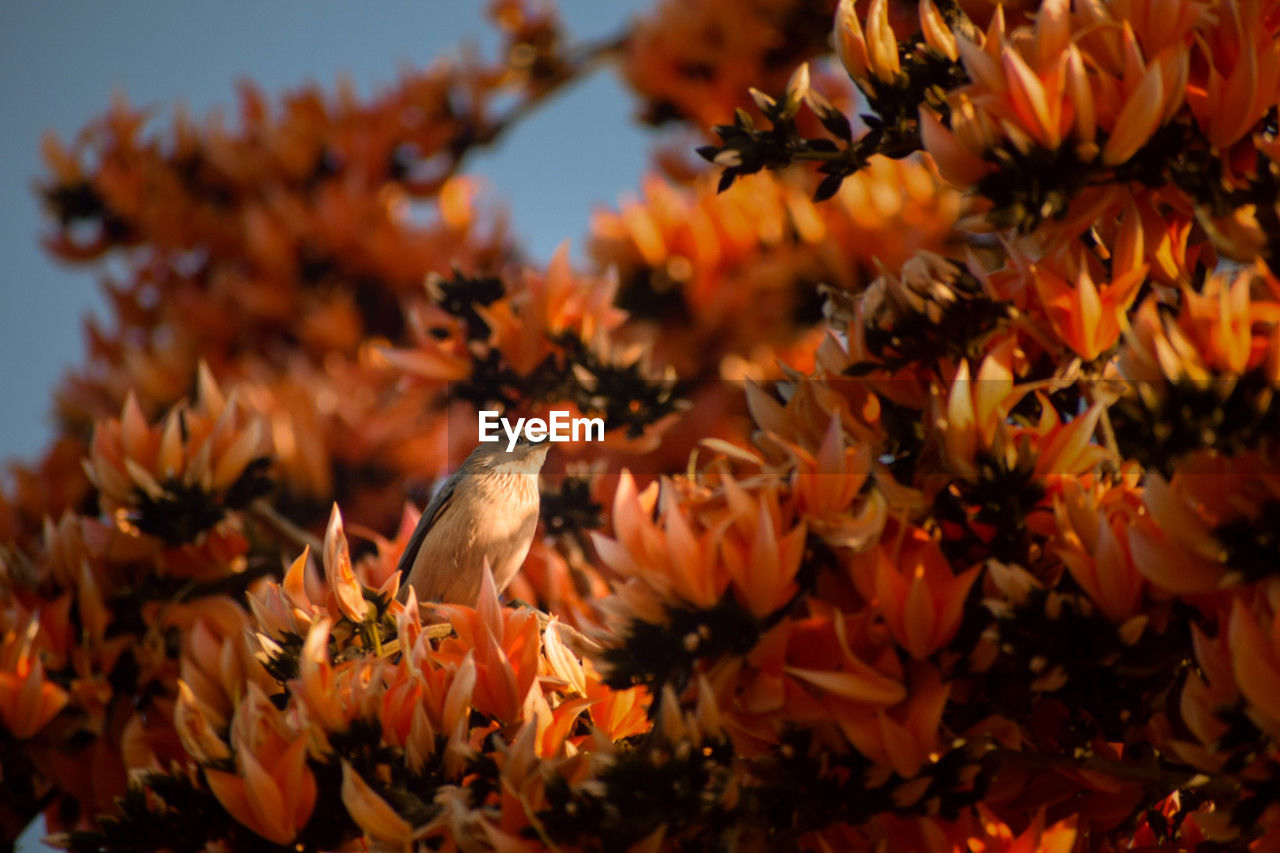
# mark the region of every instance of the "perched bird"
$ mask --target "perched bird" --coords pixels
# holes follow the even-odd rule
[[[478,597],[486,559],[499,593],[513,580],[530,548],[538,520],[540,499],[538,476],[550,445],[546,442],[534,443],[522,438],[509,452],[504,442],[480,443],[433,496],[414,531],[399,562],[399,570],[407,576],[400,595],[403,599],[412,585],[419,601],[435,601],[474,605]]]

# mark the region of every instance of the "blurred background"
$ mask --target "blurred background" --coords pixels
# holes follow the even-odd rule
[[[498,41],[481,0],[387,0],[371,5],[325,0],[221,1],[0,5],[0,111],[6,126],[0,137],[0,254],[6,267],[0,297],[0,469],[11,459],[33,457],[52,436],[52,390],[64,370],[84,358],[82,320],[89,312],[104,313],[97,281],[102,271],[60,266],[40,248],[46,230],[34,184],[43,175],[39,139],[49,129],[66,141],[107,108],[113,95],[148,108],[161,123],[181,104],[196,118],[219,108],[234,122],[236,82],[250,79],[269,97],[312,81],[329,94],[344,75],[365,95],[391,85],[401,67],[420,67],[467,44],[491,57]],[[579,259],[591,209],[636,186],[646,161],[646,131],[632,120],[636,108],[607,68],[560,93],[498,143],[468,160],[466,172],[483,177],[489,194],[506,202],[511,228],[533,260],[546,260],[561,242],[572,239],[573,255]],[[625,29],[633,14],[648,4],[635,0],[560,0],[561,15],[575,40],[605,39]]]

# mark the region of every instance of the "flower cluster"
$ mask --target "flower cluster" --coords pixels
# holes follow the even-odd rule
[[[748,88],[776,89],[796,65],[826,50],[833,0],[809,3],[792,0],[766,0],[744,4],[719,0],[661,0],[649,15],[640,17],[627,37],[624,70],[628,83],[645,102],[642,118],[653,125],[683,120],[699,130],[729,119],[737,108],[749,106]]]
[[[1265,0],[1066,2],[665,2],[618,39],[575,49],[545,5],[499,0],[492,14],[506,41],[500,61],[437,64],[369,101],[307,89],[275,105],[246,89],[239,128],[178,118],[164,131],[119,104],[69,146],[48,142],[51,249],[66,260],[117,259],[125,280],[108,283],[115,328],[90,327],[90,360],[59,392],[62,435],[0,493],[0,827],[11,838],[37,811],[73,850],[426,849],[1272,850],[1280,843],[1280,286],[1279,9]],[[465,159],[557,89],[612,57],[653,121],[719,134],[698,165],[665,151],[640,191],[592,219],[585,269],[560,252],[542,269],[526,265],[464,173]],[[535,414],[553,406],[604,417],[609,433],[598,446],[563,449],[544,487],[541,528],[509,596],[539,605],[501,604],[490,583],[475,603],[417,602],[395,571],[431,482],[467,451],[478,407]]]
[[[807,188],[793,176],[760,175],[741,180],[734,193],[716,194],[708,175],[694,180],[690,186],[654,177],[646,182],[642,197],[623,200],[617,211],[598,211],[593,222],[591,250],[596,263],[619,270],[618,304],[628,310],[631,326],[652,325],[655,354],[685,377],[694,374],[702,360],[720,359],[723,378],[776,378],[768,371],[775,356],[800,369],[811,366],[823,301],[820,283],[853,292],[864,286],[876,262],[894,269],[920,250],[942,251],[960,212],[959,197],[923,164],[875,158],[865,171],[845,182],[840,192],[825,205],[809,200]]]
[[[305,549],[279,582],[267,581],[248,591],[254,660],[241,662],[246,638],[196,628],[184,653],[172,723],[191,763],[181,774],[143,773],[138,790],[147,794],[95,832],[74,832],[65,839],[70,849],[119,849],[152,826],[188,819],[182,833],[192,850],[208,844],[335,846],[360,835],[383,845],[405,846],[416,840],[465,847],[517,837],[535,827],[548,804],[552,779],[581,777],[588,753],[598,762],[607,746],[643,734],[649,726],[642,689],[612,691],[563,641],[559,621],[542,622],[532,610],[501,609],[491,582],[474,607],[432,608],[448,622],[426,626],[412,592],[405,604],[394,601],[400,578],[387,554],[379,553],[353,560],[336,506],[326,532],[319,574]]]

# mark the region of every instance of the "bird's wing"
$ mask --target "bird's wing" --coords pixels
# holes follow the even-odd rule
[[[426,535],[441,516],[451,501],[456,491],[457,478],[450,478],[434,495],[424,511],[400,559],[397,569],[406,577],[412,569]]]

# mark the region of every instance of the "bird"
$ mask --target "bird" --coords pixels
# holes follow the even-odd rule
[[[423,513],[397,565],[403,580],[399,599],[406,600],[409,588],[414,589],[418,600],[475,606],[486,567],[492,572],[495,588],[500,593],[515,578],[531,546],[539,515],[540,493],[537,479],[550,445],[547,441],[534,443],[523,436],[509,451],[503,442],[481,442],[436,492]]]

